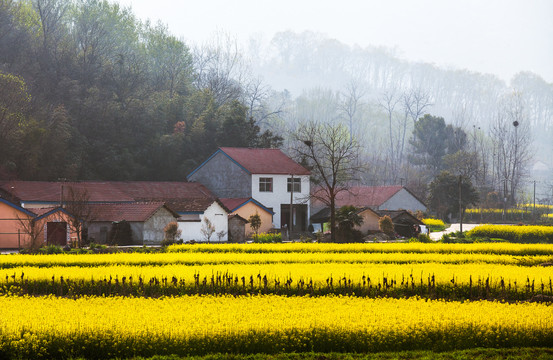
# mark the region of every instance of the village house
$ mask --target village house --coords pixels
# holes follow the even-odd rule
[[[310,213],[310,204],[309,200],[310,188],[310,172],[278,149],[239,148],[221,147],[198,167],[188,175],[187,180],[202,183],[217,196],[223,198],[255,199],[256,203],[261,205],[274,214],[271,223],[271,227],[280,228],[286,227],[290,221],[290,208],[292,207],[292,231],[303,231],[307,230]],[[240,214],[246,219],[254,213],[249,212]],[[268,225],[262,222],[262,226]]]
[[[0,199],[10,203],[34,216],[38,209],[57,207],[76,209],[75,203],[82,202],[86,203],[87,212],[73,215],[79,218],[86,217],[90,237],[99,242],[107,241],[109,232],[115,224],[124,220],[132,224],[134,244],[160,244],[164,237],[163,230],[169,222],[177,220],[184,240],[207,241],[203,231],[209,224],[213,231],[213,236],[208,240],[215,241],[228,241],[228,210],[207,188],[198,183],[180,182],[104,182],[94,181],[72,182],[12,181],[2,181],[0,185]],[[8,240],[1,240],[13,245],[13,233]],[[66,243],[72,240],[74,235],[68,235]],[[6,235],[0,234],[0,239],[8,239]]]
[[[379,231],[379,218],[385,215],[390,216],[399,235],[406,236],[413,236],[415,227],[424,224],[411,214],[419,210],[426,211],[426,205],[415,195],[405,187],[401,186],[355,186],[346,191],[340,192],[336,198],[336,208],[338,209],[343,206],[350,205],[359,209],[358,214],[363,220],[363,224],[354,228],[365,234],[372,232]],[[317,228],[322,228],[322,224],[328,222],[330,217],[330,209],[320,202],[314,201],[312,204],[314,214],[311,218],[311,222],[318,225]]]
[[[15,249],[33,246],[38,247],[42,245],[58,245],[63,246],[76,239],[75,231],[70,226],[73,217],[63,209],[59,207],[55,208],[35,208],[31,210],[23,208],[3,198],[0,198],[0,249]]]
[[[339,192],[335,199],[336,209],[349,204],[358,208],[370,208],[374,210],[405,210],[413,212],[420,211],[425,212],[427,208],[423,201],[421,200],[407,188],[403,186],[396,185],[392,186],[351,186],[348,190]],[[325,208],[327,206],[319,201],[313,201],[312,206],[312,210],[314,214]]]
[[[272,220],[274,213],[254,199],[250,198],[221,198],[221,202],[228,208],[232,215],[236,214],[247,220],[251,216],[257,214],[261,220],[261,225],[257,232],[262,233],[269,232],[272,228]],[[245,224],[245,236],[250,237],[253,232],[249,224]]]

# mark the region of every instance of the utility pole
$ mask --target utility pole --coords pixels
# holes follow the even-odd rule
[[[458,187],[459,195],[459,214],[460,230],[461,234],[463,231],[463,221],[462,202],[462,187],[461,185],[462,177],[463,176],[459,175]]]
[[[533,221],[535,224],[536,218],[535,214],[536,208],[536,182],[534,179],[533,184]]]
[[[291,240],[292,233],[293,227],[293,204],[294,184],[294,176],[295,175],[291,174],[290,185],[290,194],[291,192],[290,201],[290,205],[289,224],[289,240]]]

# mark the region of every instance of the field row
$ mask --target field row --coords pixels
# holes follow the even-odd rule
[[[444,350],[483,347],[553,346],[553,313],[550,306],[529,303],[509,304],[481,301],[463,303],[412,299],[370,299],[349,297],[215,296],[189,296],[174,298],[150,299],[146,298],[86,297],[75,299],[44,297],[0,297],[0,306],[4,315],[0,318],[0,353],[6,357],[23,358],[89,357],[97,358],[163,355],[167,354],[194,355],[221,353],[332,352],[358,352],[395,351],[419,349]]]
[[[460,264],[494,264],[528,266],[533,266],[553,262],[553,254],[543,255],[498,255],[482,253],[412,253],[408,252],[402,253],[397,252],[381,253],[359,252],[355,253],[307,252],[246,253],[242,252],[219,252],[214,252],[156,253],[152,254],[135,253],[95,254],[67,255],[14,255],[1,257],[0,268],[6,269],[25,266],[43,267],[66,266],[94,267],[116,265],[132,265],[136,266],[181,264],[181,265],[254,264],[297,264],[324,263],[333,264],[337,263],[354,264],[402,264],[425,263]]]
[[[0,270],[0,294],[23,295],[46,295],[51,294],[59,296],[108,295],[141,296],[155,297],[171,295],[202,294],[257,294],[306,295],[346,294],[364,297],[377,297],[381,296],[402,297],[420,296],[428,298],[458,299],[481,299],[528,300],[537,295],[553,296],[553,267],[523,267],[511,265],[477,264],[462,264],[458,265],[430,263],[414,264],[324,264],[318,263],[302,264],[245,264],[200,265],[130,266],[124,265],[92,267],[52,267],[48,268],[24,267]]]
[[[553,244],[529,244],[495,243],[454,244],[438,243],[372,243],[350,244],[316,243],[281,243],[279,244],[226,244],[222,246],[214,244],[174,245],[167,247],[167,252],[202,252],[213,253],[217,252],[240,253],[355,253],[413,253],[462,254],[484,254],[507,255],[553,255]]]

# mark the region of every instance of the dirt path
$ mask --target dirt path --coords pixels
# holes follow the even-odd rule
[[[451,224],[449,228],[448,228],[443,231],[438,232],[434,232],[430,234],[430,238],[434,241],[437,241],[441,239],[444,234],[454,233],[455,232],[460,231],[460,224],[458,223],[453,223],[455,224]],[[463,227],[463,231],[467,231],[472,229],[475,227],[481,225],[479,224],[465,224],[464,222]]]

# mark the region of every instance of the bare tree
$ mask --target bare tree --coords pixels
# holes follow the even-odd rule
[[[514,204],[516,193],[519,190],[522,179],[527,173],[527,169],[532,157],[532,140],[530,132],[529,123],[525,116],[523,103],[520,94],[515,93],[504,101],[502,108],[498,113],[494,122],[490,130],[490,134],[493,140],[497,155],[495,163],[499,184],[503,184],[503,188],[504,196],[509,204]]]
[[[380,106],[384,109],[387,117],[388,123],[389,151],[389,156],[388,160],[390,165],[390,174],[393,178],[392,181],[395,181],[395,177],[397,176],[397,170],[402,161],[401,156],[401,141],[402,135],[401,133],[402,127],[397,125],[397,116],[396,109],[402,100],[401,95],[397,93],[395,89],[390,90],[386,90],[382,95],[379,102]]]
[[[212,236],[216,231],[216,229],[212,222],[206,217],[204,217],[202,226],[200,230],[206,241],[209,243]]]
[[[82,235],[84,230],[90,222],[94,220],[96,216],[96,213],[90,205],[90,196],[87,190],[72,186],[67,186],[64,191],[63,198],[61,206],[70,214],[68,224],[72,232],[74,232],[77,236],[77,247],[81,247],[82,243]]]
[[[297,144],[295,149],[296,157],[310,168],[312,172],[311,180],[314,184],[314,190],[311,194],[311,198],[329,207],[330,211],[331,235],[331,240],[336,241],[336,196],[340,193],[349,189],[352,181],[356,179],[361,168],[358,161],[359,147],[355,139],[350,139],[348,128],[341,124],[335,124],[311,122],[301,125],[293,136]]]
[[[32,252],[37,250],[44,245],[44,239],[43,224],[39,222],[35,221],[35,218],[31,216],[25,216],[18,214],[16,214],[20,230],[24,234],[28,236],[28,249]]]
[[[353,126],[354,120],[358,115],[360,109],[364,104],[360,101],[365,95],[365,91],[361,86],[358,81],[352,79],[347,85],[345,91],[340,93],[341,97],[341,101],[339,102],[338,106],[341,111],[346,117],[348,121],[350,134],[350,139],[354,138],[353,137]]]

